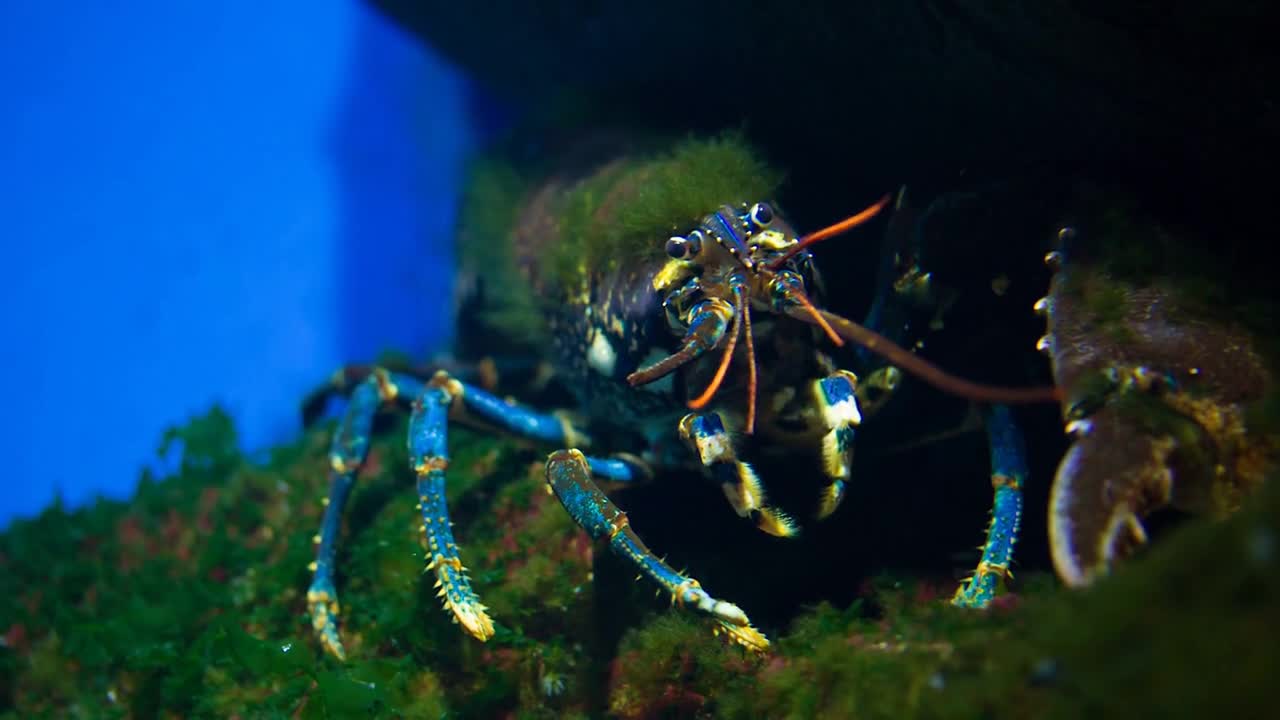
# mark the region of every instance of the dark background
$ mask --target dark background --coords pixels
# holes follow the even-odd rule
[[[964,377],[1007,385],[1047,384],[1049,364],[1032,349],[1044,326],[1030,309],[1050,280],[1042,261],[1058,227],[1098,213],[1113,201],[1144,222],[1168,227],[1223,259],[1237,285],[1269,294],[1270,269],[1252,259],[1256,241],[1274,237],[1270,186],[1280,124],[1274,93],[1277,65],[1260,2],[994,2],[925,0],[913,2],[607,2],[489,3],[482,17],[461,3],[375,0],[376,5],[462,67],[517,118],[535,116],[559,133],[599,125],[675,134],[741,128],[789,178],[778,200],[798,227],[811,229],[838,220],[904,183],[918,209],[939,197],[964,198],[929,218],[927,268],[957,299],[941,330],[926,335],[923,356]],[[977,432],[903,451],[894,448],[961,423],[968,405],[912,381],[887,411],[860,429],[852,489],[840,513],[789,545],[733,522],[716,490],[690,477],[618,496],[643,536],[728,598],[758,592],[751,614],[768,625],[784,620],[798,602],[847,601],[878,571],[919,572],[944,581],[973,567],[990,502],[985,439]],[[1019,407],[1032,461],[1023,536],[1017,551],[1019,571],[1048,569],[1045,509],[1051,477],[1065,447],[1057,407]],[[883,218],[864,230],[822,246],[816,253],[832,288],[831,308],[859,319],[870,304]],[[777,480],[791,474],[777,467],[770,488],[779,499],[806,508],[813,490]],[[1003,296],[991,288],[996,278],[1009,280]]]

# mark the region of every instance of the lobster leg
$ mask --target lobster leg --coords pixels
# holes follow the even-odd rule
[[[335,398],[348,395],[377,370],[385,370],[399,377],[425,382],[442,370],[463,381],[489,389],[496,387],[500,382],[524,383],[533,388],[541,387],[550,372],[540,363],[517,357],[485,357],[473,363],[443,360],[424,366],[401,364],[366,365],[354,364],[342,367],[320,386],[312,390],[304,399],[301,410],[303,427],[309,427],[324,415],[330,401]]]
[[[449,388],[449,382],[439,375],[415,402],[410,422],[408,442],[411,466],[417,478],[417,490],[423,522],[421,527],[426,539],[429,559],[427,569],[435,572],[437,586],[445,608],[472,635],[483,642],[493,635],[494,627],[479,599],[472,589],[453,537],[445,497],[445,471],[448,467],[447,438],[448,412],[456,396]]]
[[[394,374],[381,369],[371,368],[366,371],[352,393],[347,410],[332,441],[329,455],[331,481],[321,528],[316,537],[317,557],[310,567],[314,575],[306,597],[313,628],[325,650],[342,660],[345,656],[335,621],[340,611],[334,580],[333,568],[343,511],[358,472],[366,459],[374,416],[383,405],[417,395],[424,385],[408,375]]]
[[[957,590],[952,603],[958,607],[983,608],[990,603],[1003,581],[1011,576],[1009,568],[1020,522],[1023,502],[1022,489],[1027,473],[1023,440],[1009,408],[1003,405],[992,405],[984,412],[990,450],[992,483],[994,491],[993,513],[981,559],[973,576]]]
[[[824,519],[836,510],[843,498],[852,460],[854,435],[854,428],[862,421],[857,400],[857,378],[853,373],[842,370],[814,383],[816,402],[828,431],[823,440],[822,449],[823,465],[829,482],[823,490],[817,515]]]
[[[751,626],[745,614],[733,604],[711,598],[695,579],[683,576],[654,555],[627,525],[626,515],[609,500],[591,478],[591,474],[615,482],[631,482],[646,479],[649,473],[642,463],[623,455],[610,458],[587,457],[574,448],[553,453],[547,461],[547,484],[569,513],[594,539],[608,536],[611,549],[635,563],[643,573],[671,593],[674,602],[691,606],[716,618],[719,630],[746,647],[759,651],[768,647],[768,640]],[[438,405],[445,408],[456,396],[467,410],[481,419],[520,435],[553,443],[572,445],[581,437],[567,422],[556,416],[534,412],[462,383],[442,373],[430,382]],[[487,619],[467,587],[450,588],[449,579],[441,575],[442,567],[448,576],[465,581],[448,528],[447,515],[433,522],[428,515],[428,508],[443,510],[443,493],[433,485],[421,491],[425,523],[432,548],[434,568],[444,586],[446,604],[466,627],[468,621],[459,612],[459,603]],[[443,480],[445,416],[443,411],[430,412],[431,389],[422,402],[431,418],[418,429],[411,425],[411,447],[417,472],[438,472],[441,485]],[[432,541],[431,532],[439,533]]]
[[[673,603],[693,608],[717,620],[717,633],[723,632],[736,642],[751,650],[762,652],[770,646],[767,638],[752,626],[744,612],[734,604],[714,598],[702,589],[698,581],[675,570],[651,552],[629,525],[626,515],[598,487],[591,478],[593,462],[574,448],[551,453],[546,464],[546,477],[549,489],[556,495],[575,521],[597,540],[607,538],[610,547],[614,552],[635,564],[640,571],[671,594]]]
[[[351,367],[335,375],[334,393],[353,386],[349,405],[331,445],[331,487],[320,533],[316,536],[318,545],[308,597],[312,626],[325,650],[340,659],[346,658],[336,623],[340,611],[333,571],[342,515],[360,466],[366,461],[374,415],[390,402],[412,407],[408,441],[411,466],[415,474],[430,569],[434,572],[445,606],[470,634],[484,641],[493,634],[493,624],[469,583],[452,534],[444,495],[445,473],[448,465],[447,428],[450,410],[469,411],[475,418],[522,436],[557,444],[587,440],[559,416],[535,413],[506,402],[489,393],[463,383],[440,371],[427,384],[412,376],[375,367]],[[621,456],[590,460],[591,471],[614,482],[646,480],[649,472],[639,460]]]
[[[587,441],[567,421],[556,415],[539,413],[501,399],[440,372],[431,381],[415,405],[410,423],[409,447],[411,464],[418,479],[418,491],[430,561],[427,569],[435,572],[445,607],[470,634],[483,641],[492,636],[494,628],[484,606],[471,588],[451,531],[445,499],[445,471],[448,465],[447,430],[450,410],[458,407],[480,420],[520,436],[555,444]],[[642,463],[626,456],[595,458],[588,462],[590,470],[611,481],[630,482],[646,479],[649,471]]]
[[[679,434],[692,448],[715,480],[719,482],[730,504],[739,516],[749,518],[762,530],[778,537],[790,537],[797,533],[796,525],[786,514],[765,505],[765,495],[763,485],[750,465],[737,459],[732,443],[717,413],[687,414],[679,423]]]

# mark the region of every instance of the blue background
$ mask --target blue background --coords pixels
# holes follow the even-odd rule
[[[0,522],[40,510],[59,494],[72,506],[100,494],[125,498],[154,454],[163,429],[219,402],[235,416],[243,445],[250,451],[295,435],[301,396],[346,361],[368,360],[389,347],[424,356],[449,334],[450,240],[460,163],[474,140],[468,119],[471,92],[457,72],[356,0],[206,3],[6,0],[0,7],[0,241],[3,252],[1,364],[6,382],[0,433],[3,462]]]

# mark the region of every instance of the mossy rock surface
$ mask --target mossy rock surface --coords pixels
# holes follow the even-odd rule
[[[216,411],[169,435],[183,446],[179,471],[162,481],[147,479],[130,502],[104,502],[72,512],[55,507],[0,534],[0,717],[53,717],[624,717],[1150,717],[1256,716],[1271,704],[1280,651],[1264,638],[1280,623],[1280,493],[1274,483],[1225,523],[1193,522],[1089,592],[1064,592],[1049,577],[1031,577],[988,613],[957,610],[944,603],[952,588],[927,578],[879,578],[853,607],[797,609],[789,626],[772,629],[774,653],[754,657],[714,636],[700,618],[614,593],[637,607],[599,607],[603,594],[590,579],[598,552],[542,489],[537,450],[461,430],[454,431],[451,502],[464,557],[499,626],[495,638],[482,646],[447,620],[424,573],[398,422],[378,436],[367,475],[352,502],[339,561],[342,623],[351,659],[343,665],[319,654],[303,613],[313,532],[319,526],[327,432],[318,428],[258,459],[240,455],[228,417]],[[637,616],[616,647],[600,638],[600,614]]]

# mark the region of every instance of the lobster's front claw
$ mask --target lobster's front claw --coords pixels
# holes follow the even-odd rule
[[[1071,426],[1077,437],[1061,462],[1054,480],[1050,504],[1049,525],[1052,555],[1055,568],[1064,582],[1073,586],[1084,586],[1109,570],[1115,561],[1128,555],[1147,540],[1142,520],[1148,513],[1168,504],[1172,493],[1174,474],[1170,463],[1176,455],[1186,454],[1173,437],[1168,435],[1157,437],[1146,434],[1130,419],[1122,417],[1115,408],[1107,407],[1087,420],[1078,420]]]
[[[1068,227],[1059,233],[1060,248],[1045,258],[1055,272],[1048,295],[1034,306],[1047,320],[1047,331],[1036,346],[1050,358],[1067,431],[1075,438],[1058,469],[1051,494],[1049,523],[1053,561],[1062,580],[1071,586],[1087,585],[1147,540],[1142,518],[1165,505],[1199,515],[1222,517],[1235,511],[1277,463],[1280,440],[1264,423],[1250,423],[1251,413],[1275,382],[1259,354],[1254,333],[1222,315],[1204,311],[1171,277],[1123,275],[1113,270],[1106,243],[1085,241]]]

